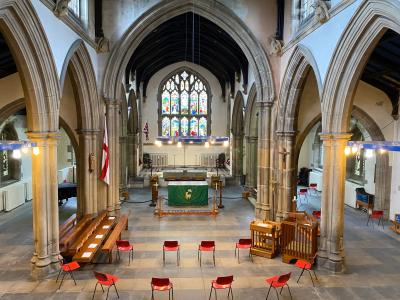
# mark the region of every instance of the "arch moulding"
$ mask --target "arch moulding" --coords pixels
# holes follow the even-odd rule
[[[274,87],[271,69],[264,50],[259,42],[239,17],[232,11],[221,3],[212,0],[196,1],[195,3],[182,0],[164,0],[155,5],[136,20],[121,38],[114,48],[112,52],[106,68],[103,84],[103,93],[105,98],[111,100],[121,99],[119,84],[123,79],[126,67],[130,58],[142,40],[153,30],[161,24],[170,19],[181,14],[193,11],[213,22],[227,32],[238,44],[246,56],[254,72],[258,98],[258,102],[272,102],[275,96],[274,91]]]
[[[322,123],[322,128],[323,132],[340,133],[348,132],[348,126],[351,114],[352,102],[357,83],[362,74],[363,69],[371,54],[380,39],[387,29],[391,29],[396,32],[400,33],[400,3],[396,1],[386,0],[370,0],[364,1],[349,23],[342,35],[335,52],[330,62],[323,90]]]

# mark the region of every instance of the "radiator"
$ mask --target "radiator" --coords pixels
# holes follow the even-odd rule
[[[17,184],[12,184],[2,189],[2,197],[4,205],[4,210],[6,211],[10,211],[15,208],[25,203],[25,191],[24,184],[22,183],[15,183]]]
[[[150,153],[150,159],[151,157],[153,167],[163,167],[168,165],[168,154],[166,153]]]

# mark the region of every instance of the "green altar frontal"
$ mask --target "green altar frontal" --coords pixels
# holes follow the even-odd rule
[[[168,183],[168,206],[208,206],[208,183],[205,181],[177,181]]]

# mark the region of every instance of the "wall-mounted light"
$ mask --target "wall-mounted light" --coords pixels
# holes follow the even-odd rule
[[[40,150],[39,147],[33,147],[32,151],[35,156],[39,155],[40,154]]]
[[[13,149],[12,157],[15,159],[20,159],[21,157],[21,151],[18,149],[14,150]]]
[[[209,148],[210,147],[210,143],[208,142],[209,141],[205,142],[205,148]]]
[[[344,154],[347,156],[349,156],[351,153],[351,148],[348,146],[346,146],[344,150]]]
[[[372,158],[373,156],[373,150],[371,149],[367,149],[365,153],[366,158]]]
[[[359,149],[357,145],[356,144],[352,146],[351,151],[352,154],[356,154],[357,153]]]
[[[177,144],[177,147],[180,148],[182,147],[182,142],[179,141]]]
[[[230,146],[229,145],[229,141],[227,140],[223,142],[223,146],[226,147]]]

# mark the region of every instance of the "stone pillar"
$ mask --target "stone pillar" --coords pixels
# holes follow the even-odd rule
[[[295,132],[278,132],[278,158],[278,172],[279,190],[277,214],[276,217],[278,221],[283,220],[288,212],[292,210],[292,200],[294,195],[294,191],[295,183],[293,179],[295,178],[294,174],[295,170],[294,147],[294,142]]]
[[[79,189],[78,202],[79,202],[78,209],[78,218],[86,214],[93,214],[98,212],[97,193],[97,186],[99,170],[98,161],[98,157],[95,157],[100,153],[98,146],[98,142],[99,130],[78,130],[79,140],[79,154],[78,178],[79,180],[78,185]]]
[[[128,146],[127,147],[127,152],[128,172],[128,176],[129,182],[137,176],[137,151],[138,135],[136,134],[128,134],[127,141]]]
[[[268,102],[256,102],[259,107],[258,130],[258,173],[257,192],[256,213],[256,217],[260,219],[267,220],[271,219],[270,210],[269,187],[270,165],[270,156],[271,134],[270,130],[271,128],[271,109],[272,103]]]
[[[127,162],[127,136],[120,136],[119,140],[120,148],[119,165],[120,163],[120,189],[126,189],[127,187],[127,167],[128,169]]]
[[[239,135],[233,135],[232,138],[232,174],[235,179],[236,184],[240,184],[243,173],[243,136]]]
[[[319,265],[336,272],[341,272],[344,268],[343,234],[344,230],[344,199],[345,189],[346,167],[346,158],[344,152],[347,142],[350,138],[352,134],[343,133],[324,134],[320,135],[323,142],[323,177],[321,203],[321,229],[319,254]]]
[[[387,152],[382,154],[378,154],[378,151],[376,151],[377,155],[376,156],[376,172],[375,179],[376,177],[375,188],[375,194],[374,209],[379,210],[385,210],[385,216],[389,218],[389,212],[390,202],[389,204],[390,194],[391,171],[389,167],[389,156]]]
[[[107,193],[107,210],[110,214],[115,211],[118,213],[120,209],[119,192],[119,180],[120,176],[119,167],[119,154],[120,150],[119,139],[119,126],[120,122],[119,117],[119,108],[120,106],[118,101],[106,101],[106,113],[108,132],[109,154],[110,182],[108,186]]]
[[[143,168],[143,126],[144,126],[142,118],[143,109],[142,106],[142,96],[139,96],[138,99],[138,134],[139,132],[138,136],[139,156],[140,161],[142,161],[142,165],[139,167]]]
[[[43,267],[47,266],[51,263],[58,262],[59,250],[59,243],[58,190],[57,167],[57,141],[59,137],[58,133],[54,132],[31,132],[27,134],[31,141],[36,143],[40,151],[38,155],[32,155],[32,184],[33,193],[32,208],[33,223],[34,251],[32,262],[37,267]]]
[[[256,137],[250,136],[246,136],[247,149],[246,158],[247,159],[246,164],[247,168],[246,185],[250,187],[256,187],[257,185],[257,144],[258,138]]]

